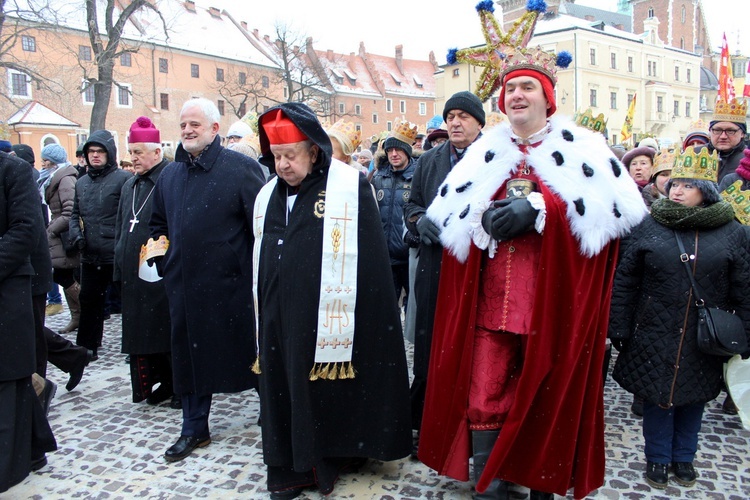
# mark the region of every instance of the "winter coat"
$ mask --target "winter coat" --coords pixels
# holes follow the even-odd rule
[[[401,265],[408,264],[408,245],[404,242],[403,207],[409,199],[415,166],[414,160],[410,158],[408,166],[399,171],[394,171],[387,159],[384,165],[379,165],[378,169],[372,179],[372,184],[375,188],[382,226],[386,237],[390,258],[391,265]]]
[[[252,260],[253,237],[252,222],[254,199],[264,182],[260,166],[251,158],[222,147],[218,136],[195,160],[181,145],[177,148],[175,160],[161,171],[153,196],[152,214],[149,224],[151,238],[166,236],[170,243],[162,265],[163,280],[169,303],[171,324],[171,345],[175,394],[205,395],[224,392],[238,392],[257,386],[257,377],[250,371],[255,357]]]
[[[80,263],[80,255],[77,251],[73,256],[66,253],[62,243],[61,235],[66,237],[69,230],[69,222],[73,210],[75,195],[75,188],[77,180],[77,172],[74,166],[69,164],[54,173],[44,193],[45,201],[49,208],[51,216],[47,231],[47,236],[53,268],[62,269],[70,269],[77,268]]]
[[[617,268],[611,304],[609,338],[626,340],[624,350],[619,353],[612,377],[626,390],[655,404],[679,406],[709,401],[718,395],[722,387],[722,366],[725,358],[704,354],[698,348],[696,338],[697,312],[692,303],[688,310],[686,331],[681,345],[681,336],[691,284],[683,264],[673,230],[655,221],[650,215],[633,231],[624,249]],[[702,290],[702,297],[708,305],[736,311],[745,321],[746,329],[750,332],[750,263],[747,234],[739,223],[732,221],[717,228],[699,231],[695,278]],[[696,232],[692,230],[678,230],[688,253],[693,253]],[[674,379],[674,392],[670,396]]]
[[[747,144],[743,139],[736,147],[729,151],[723,152],[717,150],[711,145],[707,146],[710,152],[717,151],[719,156],[719,163],[718,182],[720,183],[726,175],[734,173],[740,161],[743,157],[744,150],[747,146]]]
[[[81,259],[83,263],[99,265],[111,265],[114,261],[114,243],[116,219],[122,187],[133,175],[118,168],[115,163],[117,152],[114,139],[108,131],[101,130],[93,133],[84,146],[84,151],[90,144],[99,144],[107,150],[108,164],[101,169],[93,169],[90,165],[88,174],[79,179],[76,185],[74,203],[69,223],[71,240],[82,249]]]
[[[719,191],[722,192],[726,190],[730,186],[738,180],[742,180],[740,190],[745,191],[750,189],[750,180],[742,178],[736,171],[732,173],[725,176],[721,181],[719,185]]]
[[[31,302],[31,277],[35,274],[30,258],[39,240],[43,225],[38,191],[26,162],[3,152],[0,156],[0,341],[3,347],[0,351],[0,382],[18,380],[30,376],[35,370],[35,338],[34,321]]]
[[[114,281],[121,282],[122,312],[122,353],[141,355],[171,352],[171,335],[169,306],[163,280],[148,282],[138,277],[141,247],[150,239],[149,221],[152,213],[153,195],[152,191],[162,171],[169,162],[164,160],[144,174],[135,175],[124,184],[121,194],[116,227],[115,242]],[[130,230],[134,212],[138,214],[137,218],[139,222]]]

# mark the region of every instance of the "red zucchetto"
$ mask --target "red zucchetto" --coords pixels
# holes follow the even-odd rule
[[[300,131],[294,123],[283,113],[281,109],[277,109],[262,116],[260,125],[264,130],[271,145],[290,144],[308,140],[308,137]]]

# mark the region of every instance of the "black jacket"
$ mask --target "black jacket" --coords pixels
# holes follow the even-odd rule
[[[405,203],[409,200],[415,167],[415,161],[410,158],[409,163],[403,170],[394,171],[386,157],[384,164],[379,165],[377,170],[372,179],[372,184],[375,188],[382,226],[385,234],[389,252],[391,265],[399,265],[408,264],[408,247],[403,238],[404,234],[403,211]]]
[[[742,140],[736,147],[729,151],[723,152],[719,152],[719,169],[717,182],[721,183],[724,177],[729,174],[734,173],[740,161],[743,157],[744,150],[748,145],[745,140]],[[709,151],[713,152],[715,149],[712,145],[708,145]]]
[[[101,169],[93,169],[90,165],[88,174],[80,178],[76,184],[74,204],[69,224],[70,228],[70,237],[82,250],[82,262],[90,264],[114,264],[114,254],[115,226],[121,189],[125,183],[132,178],[132,174],[118,168],[116,164],[117,152],[113,136],[107,131],[101,130],[93,133],[83,147],[85,152],[91,144],[101,145],[107,150],[108,164]]]
[[[708,401],[720,394],[723,358],[704,354],[698,349],[696,338],[697,312],[693,305],[688,309],[686,334],[680,350],[680,341],[691,284],[683,264],[673,231],[648,216],[632,233],[624,249],[617,268],[611,304],[609,336],[614,339],[626,339],[625,348],[619,353],[613,374],[614,379],[626,390],[657,404],[683,405]],[[733,221],[717,228],[699,231],[695,276],[708,305],[737,311],[750,331],[750,294],[747,287],[750,282],[750,262],[747,233],[739,223]],[[693,254],[695,231],[680,230],[680,235],[688,252]],[[674,394],[670,395],[674,378]]]

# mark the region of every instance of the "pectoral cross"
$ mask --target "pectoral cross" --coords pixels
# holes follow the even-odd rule
[[[139,223],[139,219],[135,216],[129,221],[130,223],[130,227],[129,232],[133,232],[135,225],[135,224]]]

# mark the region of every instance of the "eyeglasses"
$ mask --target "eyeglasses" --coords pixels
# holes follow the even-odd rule
[[[713,135],[719,137],[723,134],[725,133],[728,137],[732,137],[740,131],[739,127],[736,129],[732,128],[728,129],[723,129],[713,128],[709,130],[712,134]]]

